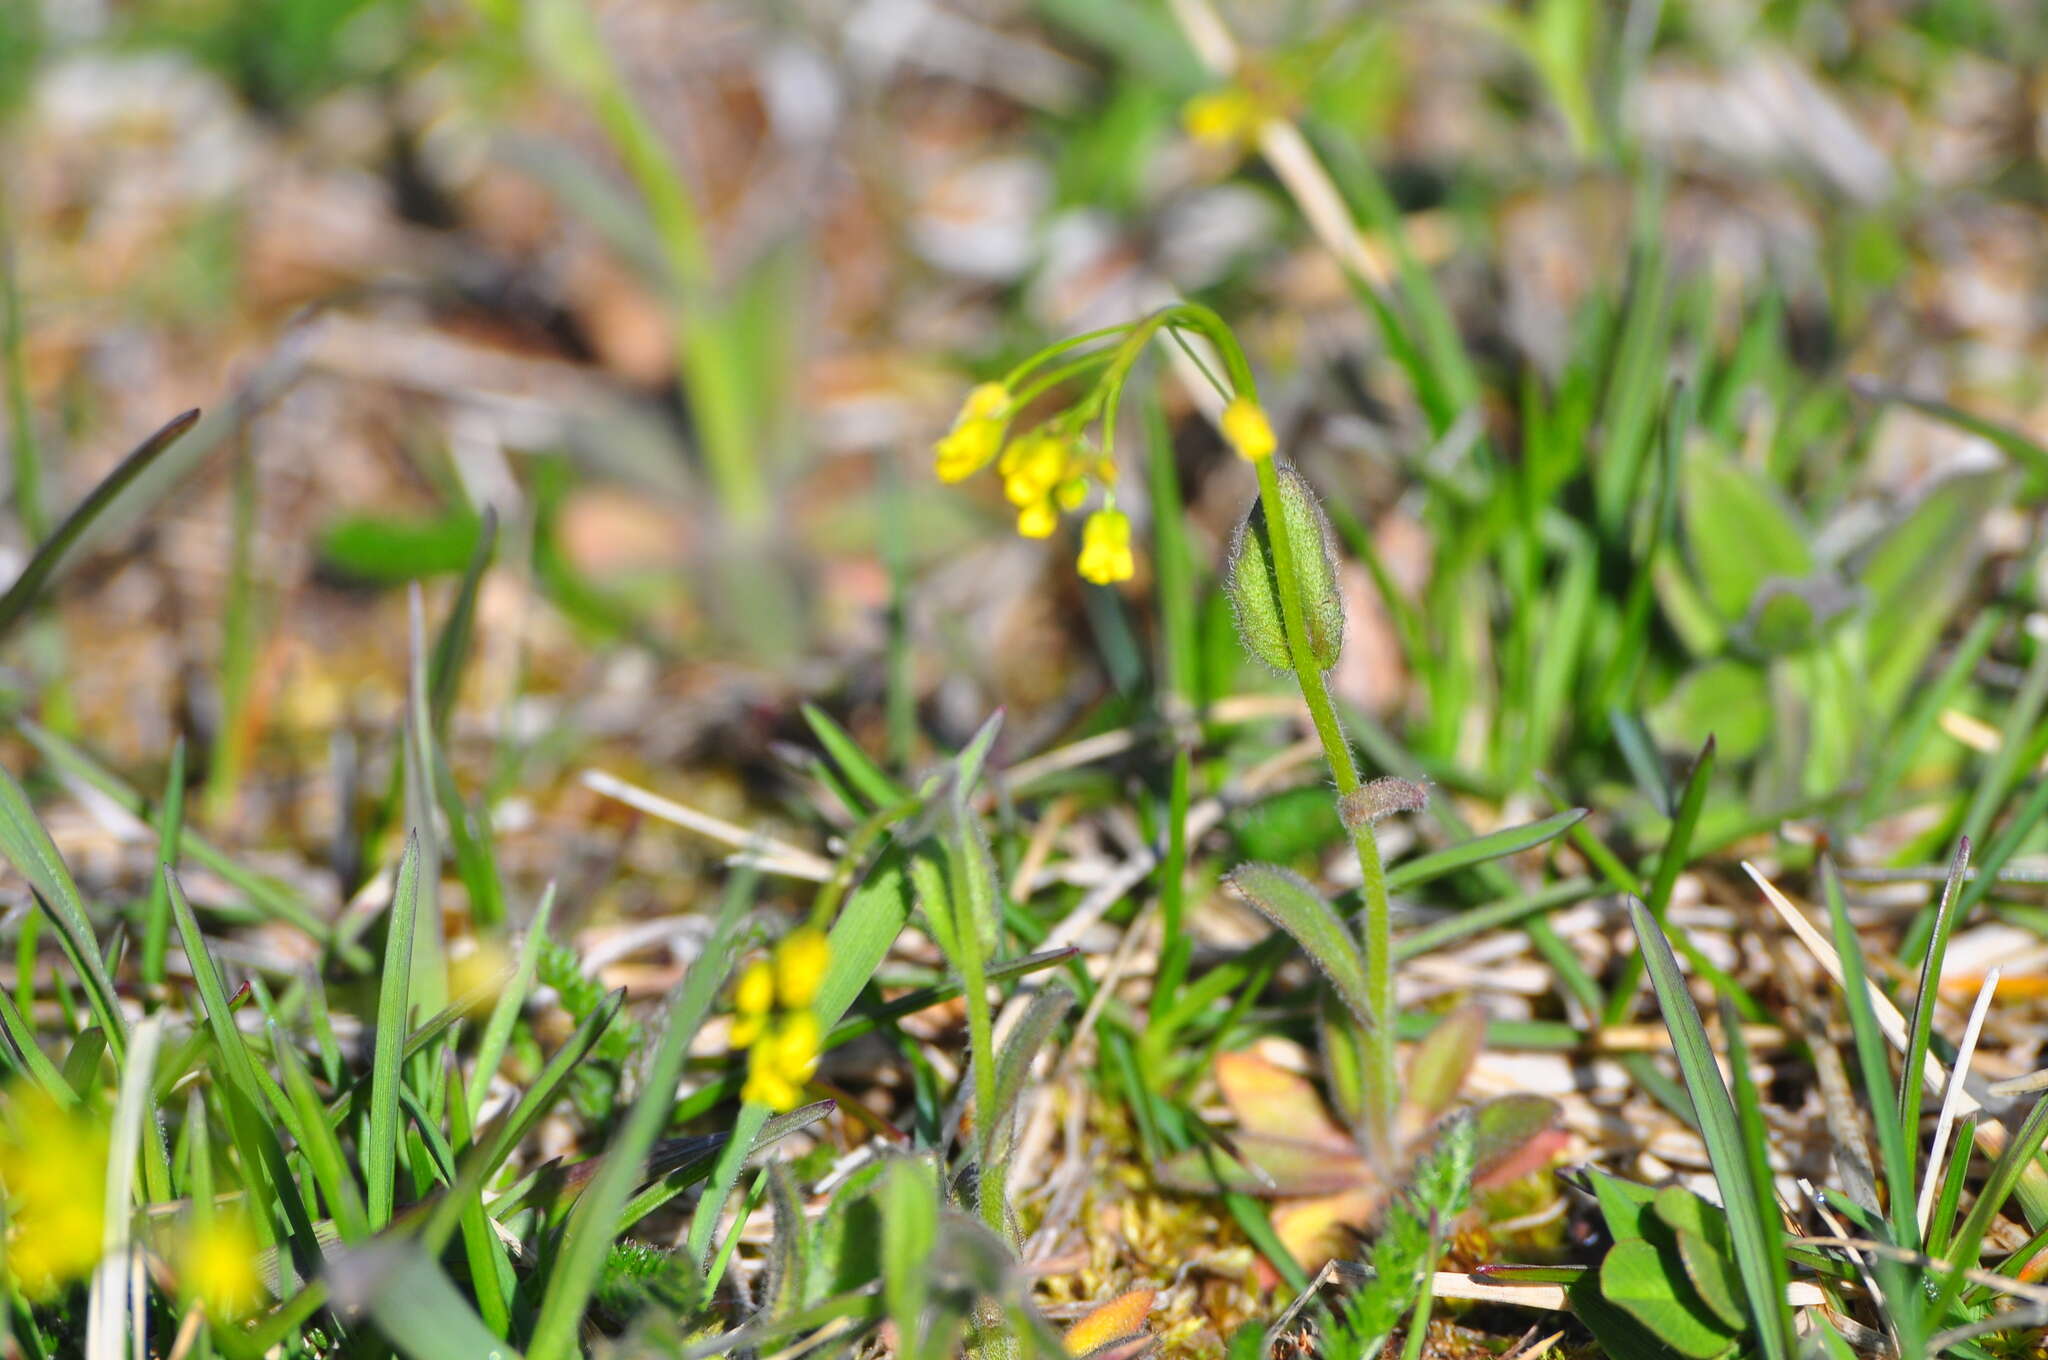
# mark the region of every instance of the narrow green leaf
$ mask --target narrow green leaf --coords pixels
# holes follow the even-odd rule
[[[862,750],[854,738],[815,705],[806,702],[800,707],[803,717],[842,774],[874,808],[888,807],[907,797],[909,793]]]
[[[58,928],[60,941],[74,967],[96,1021],[104,1031],[117,1062],[121,1059],[127,1033],[126,1020],[78,889],[48,833],[36,815],[25,792],[9,772],[0,769],[0,852],[28,881],[37,898]]]
[[[173,418],[123,458],[83,499],[41,545],[0,600],[0,639],[13,630],[62,566],[69,550],[116,497],[198,421],[200,411],[193,409]]]
[[[1958,894],[1970,859],[1971,841],[1967,836],[1960,839],[1940,899],[1920,973],[1918,991],[1909,1020],[1904,1072],[1898,1094],[1898,1125],[1904,1144],[1904,1167],[1908,1186],[1918,1184],[1919,1129],[1923,1084],[1917,1077],[1923,1070],[1930,1042],[1943,959],[1958,916],[1956,909]],[[1907,1201],[1909,1213],[1915,1201],[1910,1194]]]
[[[1462,869],[1531,849],[1564,834],[1587,815],[1588,809],[1574,808],[1534,822],[1501,829],[1409,860],[1387,871],[1387,887],[1390,892],[1407,891]]]
[[[401,1131],[399,1117],[399,1088],[403,1080],[403,1048],[409,1021],[409,994],[419,898],[420,853],[417,832],[409,837],[397,874],[388,921],[384,963],[380,983],[370,1091],[369,1122],[362,1151],[369,1228],[377,1233],[390,1223],[394,1208],[397,1152]]]
[[[533,1360],[561,1360],[573,1353],[582,1314],[601,1274],[618,1219],[640,1177],[645,1159],[669,1118],[690,1042],[695,1037],[731,964],[733,937],[748,897],[749,877],[736,878],[701,953],[691,964],[672,1001],[641,1090],[609,1148],[604,1163],[572,1213],[548,1275],[528,1348]],[[735,1134],[735,1141],[750,1145],[755,1129]],[[723,1207],[723,1195],[709,1211],[714,1217]],[[707,1211],[700,1200],[700,1217]]]
[[[175,866],[179,863],[186,767],[186,743],[181,735],[173,747],[159,821],[157,863]],[[150,892],[145,913],[143,945],[140,961],[141,976],[146,984],[161,985],[164,979],[164,962],[170,929],[170,914],[167,888],[160,874],[150,874]]]
[[[1722,1079],[1700,1016],[1660,926],[1640,900],[1630,900],[1629,911],[1724,1200],[1738,1264],[1761,1345],[1768,1360],[1789,1360],[1794,1352],[1784,1294],[1775,1277],[1783,1262],[1782,1231],[1776,1222],[1766,1220],[1763,1211],[1769,1187],[1756,1185],[1740,1116]]]
[[[1308,882],[1292,871],[1273,865],[1251,863],[1238,866],[1225,878],[1230,887],[1297,942],[1337,991],[1339,997],[1361,1024],[1372,1024],[1364,952],[1346,924]]]
[[[477,1118],[493,1077],[497,1072],[531,988],[555,898],[555,884],[549,882],[524,937],[513,973],[496,999],[480,1040],[466,1094],[469,1120]]]
[[[883,1297],[897,1329],[901,1353],[909,1360],[921,1360],[930,1354],[926,1329],[930,1265],[937,1247],[939,1203],[931,1165],[922,1159],[898,1158],[891,1161],[877,1190],[880,1214]]]

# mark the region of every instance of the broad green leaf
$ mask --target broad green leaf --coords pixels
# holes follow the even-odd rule
[[[910,912],[910,894],[905,878],[904,851],[894,846],[883,853],[860,886],[851,893],[829,933],[829,962],[814,1005],[822,1027],[828,1030],[835,1026],[864,988],[902,930]]]
[[[1631,1315],[1666,1345],[1695,1360],[1710,1360],[1731,1350],[1739,1332],[1723,1324],[1682,1276],[1682,1263],[1649,1241],[1638,1239],[1615,1243],[1600,1266],[1600,1291],[1607,1301]]]
[[[1594,1168],[1587,1168],[1583,1175],[1590,1184],[1598,1202],[1610,1237],[1618,1242],[1642,1238],[1644,1234],[1642,1222],[1645,1215],[1651,1214],[1656,1193],[1653,1188],[1620,1178]]]
[[[1979,528],[1985,515],[2010,499],[2013,478],[2006,471],[1964,473],[1943,481],[1876,543],[1861,563],[1857,578],[1866,594],[1865,619],[1869,637],[1883,641],[1872,653],[1866,679],[1866,697],[1874,713],[1889,715],[1904,698],[1951,617],[1972,567],[1983,551]]]
[[[1345,923],[1307,881],[1291,871],[1270,864],[1248,863],[1239,866],[1228,875],[1227,882],[1247,901],[1295,939],[1332,984],[1341,998],[1361,1024],[1372,1024],[1363,951]]]
[[[1745,617],[1762,584],[1775,577],[1794,581],[1811,575],[1815,565],[1807,540],[1810,532],[1794,515],[1779,492],[1747,467],[1737,463],[1703,442],[1687,453],[1681,510],[1690,556],[1703,591],[1724,622],[1733,623]]]
[[[1404,1104],[1412,1109],[1423,1123],[1431,1122],[1449,1108],[1463,1086],[1466,1077],[1480,1052],[1485,1038],[1486,1014],[1481,1006],[1467,1005],[1446,1015],[1414,1051],[1409,1061],[1403,1093]]]
[[[1675,1234],[1679,1257],[1694,1288],[1724,1326],[1738,1331],[1748,1326],[1749,1319],[1742,1285],[1732,1258],[1725,1217],[1720,1210],[1684,1187],[1672,1186],[1659,1191],[1654,1207],[1659,1219]]]
[[[1772,713],[1765,671],[1750,662],[1726,657],[1688,671],[1671,693],[1650,712],[1650,722],[1660,744],[1666,747],[1697,748],[1713,738],[1723,759],[1741,761],[1759,752],[1772,729]]]

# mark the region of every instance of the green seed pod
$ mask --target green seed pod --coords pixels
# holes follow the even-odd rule
[[[1344,634],[1344,604],[1338,581],[1333,535],[1320,503],[1304,478],[1290,467],[1275,468],[1284,505],[1297,585],[1311,655],[1319,669],[1328,670],[1339,660]],[[1278,673],[1293,670],[1286,636],[1263,496],[1240,523],[1230,544],[1225,584],[1242,644],[1255,658]]]

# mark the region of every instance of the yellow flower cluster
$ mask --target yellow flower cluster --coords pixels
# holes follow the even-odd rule
[[[743,1099],[785,1112],[796,1106],[819,1061],[823,1035],[813,1004],[829,963],[829,947],[823,931],[808,927],[795,931],[780,942],[769,959],[754,960],[742,972],[734,988],[735,1017],[731,1034],[732,1047],[749,1049],[748,1076],[742,1092]]]
[[[1062,513],[1080,510],[1097,482],[1106,489],[1114,479],[1114,464],[1082,447],[1077,440],[1050,427],[1039,427],[1005,443],[1013,396],[1003,383],[983,383],[972,390],[950,432],[936,446],[935,470],[942,481],[962,480],[994,460],[1008,501],[1017,511],[1016,530],[1022,538],[1045,539],[1055,533]],[[1091,515],[1084,528],[1084,545],[1076,567],[1085,579],[1104,585],[1131,578],[1134,570],[1128,518],[1114,508],[1113,496],[1105,507]]]
[[[40,1088],[21,1083],[5,1092],[5,1121],[0,1126],[0,1185],[9,1206],[4,1265],[17,1288],[31,1300],[48,1299],[65,1285],[88,1274],[99,1260],[103,1243],[108,1136],[104,1126],[77,1108],[65,1109]]]

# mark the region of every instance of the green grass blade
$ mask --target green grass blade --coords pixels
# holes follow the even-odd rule
[[[159,822],[157,863],[176,867],[180,859],[186,762],[186,746],[182,735],[174,746],[167,775]],[[145,984],[160,985],[164,980],[164,961],[170,929],[168,889],[161,875],[152,874],[150,893],[146,908],[140,970]]]
[[[606,1154],[605,1162],[573,1211],[549,1273],[529,1346],[533,1360],[563,1360],[573,1354],[583,1311],[601,1274],[619,1216],[628,1201],[649,1152],[671,1114],[676,1088],[689,1047],[732,963],[732,941],[749,894],[737,887],[727,893],[719,918],[697,959],[692,963],[669,1010],[643,1086]],[[744,1136],[750,1144],[753,1129]]]
[[[1905,1143],[1906,1183],[1916,1184],[1923,1082],[1915,1078],[1922,1072],[1930,1041],[1943,958],[1957,918],[1957,899],[1970,858],[1971,842],[1966,836],[1960,840],[1936,912],[1920,974],[1918,990],[1908,1026],[1908,1042],[1904,1053],[1906,1078],[1899,1084],[1898,1124]]]
[[[14,582],[0,598],[0,639],[16,627],[60,569],[70,548],[118,495],[196,423],[200,413],[196,408],[173,418],[129,453],[79,504],[41,544]]]
[[[87,1003],[119,1062],[125,1046],[127,1024],[78,889],[52,840],[36,815],[25,792],[10,774],[0,769],[0,852],[30,883],[38,899],[58,928],[60,939],[85,991]]]
[[[1716,1065],[1710,1042],[1676,959],[1659,926],[1642,902],[1632,899],[1628,908],[1721,1191],[1749,1308],[1766,1360],[1788,1360],[1795,1353],[1782,1286],[1778,1282],[1783,1266],[1783,1234],[1775,1219],[1764,1216],[1770,1187],[1758,1184],[1741,1117]]]
[[[544,941],[555,898],[555,886],[551,881],[545,890],[522,942],[512,975],[497,997],[479,1043],[465,1097],[468,1121],[478,1117],[491,1080],[498,1070],[532,986],[541,946]]]
[[[839,770],[860,794],[875,808],[891,806],[906,797],[908,791],[869,758],[852,736],[815,705],[806,702],[801,708],[803,717]]]
[[[407,1030],[416,916],[419,906],[420,847],[416,833],[408,842],[398,870],[391,906],[379,995],[370,1092],[369,1120],[362,1155],[366,1186],[366,1205],[370,1230],[377,1233],[390,1223],[394,1209],[397,1153],[401,1130],[399,1116],[399,1087],[403,1080],[402,1057]]]
[[[1670,897],[1679,874],[1686,863],[1715,764],[1716,744],[1711,735],[1700,751],[1679,798],[1678,805],[1646,897],[1646,906],[1661,928],[1667,916]],[[1619,1023],[1626,1015],[1643,972],[1640,954],[1624,961],[1622,974],[1610,995],[1603,1022],[1610,1025]]]
[[[2048,1134],[2048,1097],[2035,1103],[1992,1167],[1972,1207],[1950,1241],[1946,1258],[1954,1266],[1944,1279],[1930,1315],[1943,1321],[1965,1283],[1965,1271],[1975,1266],[1981,1258],[1984,1241],[1994,1218],[2018,1185],[2023,1172],[2033,1165]]]
[[[476,607],[481,580],[493,557],[498,529],[496,508],[487,506],[482,513],[477,543],[449,611],[435,640],[428,668],[428,705],[432,730],[437,742],[445,738],[449,718],[473,644]]]
[[[1876,1137],[1878,1158],[1887,1190],[1894,1241],[1907,1248],[1917,1247],[1919,1240],[1911,1162],[1906,1151],[1906,1136],[1898,1116],[1898,1101],[1893,1097],[1889,1050],[1871,1003],[1861,943],[1847,914],[1838,874],[1832,858],[1822,858],[1820,871],[1836,949],[1843,972],[1842,990],[1864,1087],[1864,1108],[1868,1111]]]
[[[1531,849],[1566,833],[1589,813],[1587,808],[1573,808],[1535,822],[1506,828],[1420,856],[1389,869],[1386,878],[1388,891],[1406,891],[1466,868]]]

